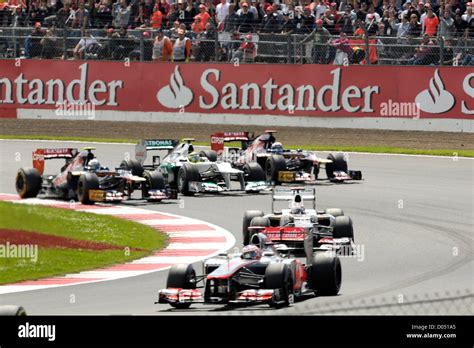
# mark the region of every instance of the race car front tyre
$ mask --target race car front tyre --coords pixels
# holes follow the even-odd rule
[[[347,172],[348,170],[348,166],[343,153],[337,153],[335,154],[329,154],[327,158],[328,159],[332,161],[332,163],[327,163],[325,166],[327,176],[328,180],[334,178],[334,172],[336,171],[340,171]]]
[[[268,157],[265,163],[265,168],[266,180],[269,181],[273,181],[276,183],[274,184],[279,184],[278,177],[278,173],[281,171],[285,171],[286,169],[286,162],[284,157],[280,155],[273,155],[269,157]]]
[[[38,170],[34,168],[21,168],[17,173],[15,184],[16,190],[21,198],[29,198],[36,197],[41,190],[42,182],[42,178]]]
[[[352,241],[354,241],[354,237],[353,226],[351,218],[348,216],[337,216],[335,219],[333,229],[333,237],[336,238],[348,238]]]
[[[144,168],[143,167],[139,161],[134,159],[129,159],[127,160],[123,160],[120,165],[120,168],[130,171],[131,171],[132,175],[139,176],[139,177],[143,176],[144,172]]]
[[[4,305],[0,306],[0,316],[26,316],[27,314],[24,308],[20,306],[14,305]]]
[[[199,152],[199,155],[205,157],[210,161],[212,162],[216,162],[217,160],[217,152],[213,150],[207,149],[206,149]]]
[[[90,200],[89,195],[89,191],[99,189],[99,179],[95,173],[84,173],[79,176],[77,191],[77,196],[79,201],[83,204],[94,204],[94,202]]]
[[[314,254],[313,263],[309,270],[309,282],[311,289],[315,291],[316,295],[331,296],[336,296],[339,292],[341,286],[342,274],[340,259],[331,252],[317,252]]]
[[[243,170],[246,175],[246,180],[247,182],[254,181],[264,181],[266,180],[265,173],[261,166],[259,164],[255,162],[251,162],[244,165]]]
[[[163,175],[160,172],[156,171],[145,171],[144,173],[144,177],[146,180],[143,186],[143,198],[147,198],[149,197],[148,190],[161,190],[165,189],[165,184]]]
[[[195,193],[189,189],[189,183],[195,181],[200,181],[200,175],[197,167],[187,163],[179,169],[177,181],[178,187],[179,192],[186,196],[191,196]]]
[[[344,216],[344,213],[342,209],[338,208],[329,208],[325,210],[325,213],[331,215],[335,217],[340,216]]]
[[[283,306],[288,306],[292,303],[294,298],[293,289],[293,280],[292,276],[291,271],[287,264],[281,263],[277,263],[275,264],[269,264],[265,271],[265,282],[264,287],[265,289],[278,290],[280,294],[279,298],[275,298],[270,302],[270,306],[276,308]]]
[[[180,264],[174,264],[171,268],[168,274],[166,287],[169,288],[192,289],[196,289],[196,274],[194,269],[192,265]],[[180,309],[185,309],[190,307],[191,303],[170,303],[171,306]]]
[[[243,244],[244,246],[249,244],[250,240],[250,235],[248,227],[249,227],[252,219],[256,217],[261,217],[264,215],[263,211],[253,210],[249,210],[244,213],[242,230]]]

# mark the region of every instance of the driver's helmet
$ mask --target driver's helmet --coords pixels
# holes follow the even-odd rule
[[[278,142],[276,142],[271,145],[271,151],[275,153],[280,154],[283,152],[283,147],[282,143]]]
[[[195,152],[188,154],[188,158],[189,162],[193,163],[197,163],[201,161],[201,158],[199,154]]]
[[[242,249],[242,253],[241,258],[243,259],[254,260],[258,260],[261,258],[262,254],[262,252],[260,248],[255,245],[247,245]]]
[[[88,164],[89,168],[92,170],[100,170],[101,166],[99,161],[98,160],[94,158],[95,159],[90,160]]]
[[[305,213],[305,209],[303,205],[303,201],[300,195],[296,195],[294,199],[290,204],[290,210],[291,214],[296,214],[298,215],[303,214]]]

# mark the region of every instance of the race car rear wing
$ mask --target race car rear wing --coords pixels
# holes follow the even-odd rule
[[[44,171],[45,160],[56,159],[70,159],[77,155],[79,149],[75,148],[40,148],[42,149],[37,149],[32,153],[33,163],[33,167],[39,171],[40,175],[43,175]]]
[[[211,135],[210,139],[211,145],[211,149],[215,151],[219,154],[224,151],[224,144],[227,142],[231,142],[238,141],[242,142],[242,149],[245,149],[246,145],[249,141],[253,140],[254,134],[250,132],[245,131],[243,132],[218,132]]]
[[[274,201],[289,201],[293,200],[296,195],[299,194],[303,200],[309,201],[310,199],[313,203],[313,209],[316,209],[316,196],[314,188],[302,187],[275,187],[272,193],[272,211],[274,211]]]
[[[179,144],[179,140],[171,139],[142,139],[135,145],[135,158],[142,164],[144,163],[147,157],[147,152],[157,150],[166,150],[171,151]],[[153,156],[154,158],[157,156]]]

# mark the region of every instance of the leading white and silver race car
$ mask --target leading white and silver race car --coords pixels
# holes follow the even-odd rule
[[[333,208],[320,211],[316,210],[316,197],[314,188],[296,187],[275,187],[272,196],[272,213],[264,215],[263,211],[253,210],[246,211],[243,218],[243,245],[249,244],[254,234],[263,232],[273,243],[286,244],[288,252],[300,255],[303,251],[304,239],[310,229],[312,230],[314,250],[333,250],[340,253],[349,254],[353,251],[354,234],[351,217],[345,216],[342,209]],[[289,208],[276,211],[275,206],[276,201],[290,201]],[[312,208],[304,208],[304,200],[312,201]]]
[[[195,139],[187,138],[180,142],[170,139],[157,139],[141,140],[136,147],[136,161],[146,169],[154,169],[161,172],[167,184],[172,188],[177,188],[182,195],[192,195],[196,193],[215,193],[229,191],[259,192],[271,189],[270,183],[265,181],[265,175],[262,168],[257,163],[250,163],[241,169],[233,168],[231,164],[217,160],[217,154],[212,150],[205,150],[197,151],[192,143]],[[156,156],[152,156],[152,164],[145,164],[147,152],[154,150],[168,151],[163,158]],[[233,189],[231,181],[236,181],[240,184],[239,188]]]

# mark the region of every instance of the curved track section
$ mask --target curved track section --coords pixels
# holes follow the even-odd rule
[[[140,208],[106,204],[84,205],[77,203],[72,204],[55,200],[39,199],[35,198],[22,200],[16,195],[10,194],[0,194],[0,200],[24,204],[43,205],[64,209],[70,209],[85,212],[110,215],[144,224],[167,234],[169,243],[166,247],[150,256],[136,260],[132,262],[78,273],[55,277],[4,285],[0,285],[0,294],[36,290],[106,281],[139,276],[150,273],[165,270],[178,263],[195,263],[227,250],[235,244],[235,239],[231,233],[218,226],[199,220],[168,213],[160,213]]]
[[[174,310],[165,305],[153,305],[159,289],[166,285],[166,272],[157,272],[124,279],[13,294],[0,295],[0,304],[22,304],[31,314],[206,314],[236,315],[241,314],[443,314],[459,314],[472,313],[473,271],[473,235],[474,219],[473,194],[474,160],[463,158],[392,155],[348,154],[351,169],[362,169],[365,181],[357,183],[333,184],[321,180],[316,184],[318,209],[340,207],[354,220],[355,241],[359,249],[357,257],[342,258],[343,284],[339,297],[310,297],[296,303],[290,308],[275,311],[263,306],[232,310],[218,306],[196,306],[185,312]],[[175,214],[206,221],[232,231],[238,247],[241,243],[241,220],[244,210],[251,209],[270,210],[271,200],[268,194],[249,195],[187,196],[180,202],[145,205],[134,203],[144,209]],[[31,152],[34,148],[49,146],[66,147],[65,143],[48,144],[32,141],[1,141],[0,192],[14,193],[13,179],[17,168],[31,165]],[[104,164],[113,167],[125,156],[133,152],[133,146],[122,144],[97,144],[96,154]],[[437,302],[439,298],[453,299],[444,307]],[[403,304],[417,301],[425,304],[407,307]],[[456,300],[468,296],[471,305]],[[68,299],[75,294],[76,302],[72,305]],[[79,147],[89,144],[75,144]]]

